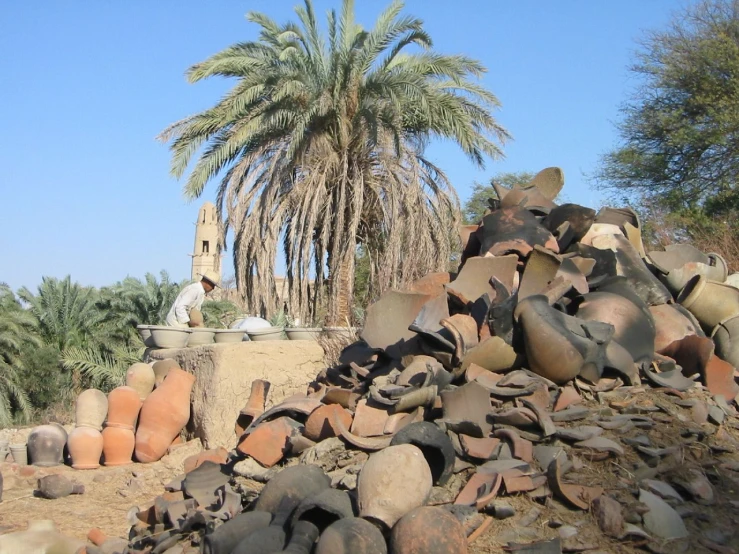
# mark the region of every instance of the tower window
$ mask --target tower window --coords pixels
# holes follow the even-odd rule
[[[209,241],[203,241],[202,244],[202,253],[207,254],[209,254]]]

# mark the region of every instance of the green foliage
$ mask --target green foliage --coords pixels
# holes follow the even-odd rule
[[[19,373],[19,385],[26,392],[30,404],[36,412],[46,410],[65,398],[71,401],[72,381],[70,373],[62,371],[60,352],[53,346],[46,346],[26,345],[21,352],[21,356],[23,363],[23,371]]]
[[[0,283],[0,426],[7,426],[15,419],[26,420],[30,414],[31,407],[26,393],[21,385],[20,376],[25,370],[23,359],[21,355],[23,349],[27,347],[36,347],[41,343],[36,335],[37,327],[36,321],[31,314],[24,310],[9,287],[4,283]]]
[[[250,12],[247,19],[261,27],[257,41],[238,43],[189,68],[187,75],[192,83],[217,75],[236,79],[234,86],[214,107],[177,122],[164,131],[160,138],[170,143],[173,176],[183,177],[196,156],[183,189],[187,198],[199,198],[208,182],[220,177],[218,214],[234,234],[234,259],[237,286],[249,313],[264,314],[278,310],[274,278],[277,250],[283,245],[290,284],[289,311],[306,322],[326,305],[329,323],[340,324],[348,318],[354,292],[354,258],[357,245],[363,245],[371,259],[371,284],[378,292],[447,265],[452,246],[447,230],[458,221],[458,199],[442,171],[423,156],[426,143],[437,137],[454,141],[476,165],[501,155],[499,145],[509,136],[490,114],[499,104],[497,98],[476,81],[486,71],[479,62],[465,56],[436,54],[420,19],[402,14],[403,3],[395,0],[367,31],[354,21],[354,1],[343,0],[340,14],[330,10],[325,34],[319,27],[311,0],[295,9],[298,21],[279,24],[263,13]],[[309,289],[307,281],[315,275],[315,285]]]
[[[612,192],[629,195],[636,203],[654,202],[669,210],[703,209],[709,214],[724,213],[737,207],[739,172],[739,0],[709,0],[692,6],[673,20],[668,29],[647,34],[632,70],[641,83],[632,100],[622,108],[623,117],[618,126],[623,144],[603,158],[597,180]]]
[[[124,345],[114,345],[109,350],[97,348],[93,346],[83,347],[71,347],[64,350],[62,354],[62,365],[74,374],[80,374],[86,378],[89,386],[100,389],[107,392],[118,386],[125,384],[126,371],[133,363],[141,361],[144,352],[143,348],[131,348]]]
[[[479,223],[488,207],[488,199],[497,199],[497,195],[491,183],[497,183],[508,188],[518,185],[526,185],[532,180],[535,174],[530,172],[507,172],[498,174],[491,178],[490,184],[485,185],[478,183],[474,184],[470,198],[466,201],[463,209],[464,223],[470,225]]]
[[[227,328],[241,313],[241,309],[232,302],[228,300],[204,300],[201,311],[203,315],[206,327],[217,328]]]

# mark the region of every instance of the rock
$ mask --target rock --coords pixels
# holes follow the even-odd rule
[[[269,479],[270,476],[280,469],[267,468],[262,466],[252,458],[248,457],[234,464],[233,472],[237,475],[259,482],[266,483]]]
[[[576,527],[572,526],[561,526],[558,530],[559,537],[564,540],[573,537],[577,535],[578,531]]]
[[[675,510],[659,497],[645,490],[640,489],[639,501],[645,504],[649,510],[643,517],[646,529],[653,535],[662,539],[669,540],[688,537],[688,532],[682,519]]]
[[[179,472],[184,471],[184,461],[191,456],[200,453],[203,449],[201,441],[198,439],[194,439],[182,444],[171,447],[167,454],[161,459],[161,463],[167,468]]]
[[[593,505],[594,513],[600,528],[604,533],[612,537],[621,537],[624,523],[622,513],[622,508],[619,502],[608,496],[603,495],[593,500]]]
[[[61,475],[56,474],[43,477],[38,480],[37,491],[41,497],[49,499],[56,499],[63,498],[72,494],[83,494],[85,490],[83,485],[73,483],[68,479]]]
[[[340,438],[335,437],[319,442],[313,447],[309,448],[302,453],[299,458],[300,463],[319,466],[325,471],[330,471],[336,468],[338,459],[348,451],[344,443]]]
[[[518,523],[520,526],[527,527],[533,524],[540,516],[542,512],[541,509],[534,507],[529,510],[519,521]]]
[[[516,514],[515,510],[509,503],[501,501],[494,501],[492,504],[487,506],[485,511],[490,514],[494,516],[496,519],[501,520],[506,519],[512,517]]]

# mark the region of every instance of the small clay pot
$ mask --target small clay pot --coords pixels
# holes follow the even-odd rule
[[[417,422],[409,425],[400,430],[392,439],[391,446],[403,444],[410,444],[419,448],[423,454],[430,468],[434,485],[444,486],[452,475],[455,461],[455,452],[450,437],[432,422]]]
[[[102,391],[95,389],[87,389],[78,395],[75,408],[75,422],[77,427],[88,427],[100,431],[107,415],[108,409],[108,400],[106,396]]]
[[[420,449],[410,444],[403,444],[389,447],[371,455],[359,474],[357,490],[358,494],[358,504],[361,517],[384,525],[386,529],[390,529],[404,515],[415,508],[423,505],[428,499],[432,486],[432,473]]]
[[[67,433],[60,425],[50,424],[35,427],[28,436],[27,444],[29,460],[30,464],[44,467],[48,467],[62,464],[63,460],[64,448],[67,442]]]
[[[390,541],[390,554],[414,554],[418,553],[431,554],[445,554],[449,553],[462,554],[467,554],[467,541],[463,526],[456,517],[448,511],[438,507],[428,506],[422,506],[408,513],[399,520],[392,530]]]
[[[735,368],[739,366],[739,316],[735,316],[720,322],[714,329],[711,336],[715,344],[715,352],[718,357],[732,364]]]
[[[155,387],[161,385],[170,369],[176,368],[177,369],[181,369],[178,363],[174,359],[169,358],[160,360],[153,363],[152,368],[154,372],[155,376]]]
[[[69,435],[67,444],[72,461],[72,467],[76,469],[97,469],[100,465],[100,460],[103,449],[103,437],[97,429],[86,427],[76,427]]]
[[[272,519],[272,514],[260,511],[252,511],[239,514],[219,527],[211,534],[204,537],[202,549],[202,554],[230,554],[242,540],[254,531],[265,528],[269,525]]]
[[[138,461],[146,463],[157,461],[164,455],[174,439],[188,422],[190,415],[190,396],[195,380],[195,375],[176,369],[171,369],[162,385],[147,397],[141,409],[139,424],[136,434],[135,454]]]
[[[353,517],[338,520],[326,529],[321,535],[316,547],[315,554],[387,554],[387,544],[381,532],[371,523],[364,519]]]
[[[126,386],[134,388],[137,392],[142,403],[154,389],[155,379],[155,374],[153,368],[149,364],[143,363],[133,363],[126,372]]]
[[[321,532],[338,520],[354,516],[351,500],[345,491],[328,488],[302,501],[293,514],[292,519],[294,528],[300,521],[306,521],[312,523]]]
[[[301,520],[296,523],[292,528],[290,538],[286,547],[282,552],[285,554],[310,554],[319,535],[319,531],[318,527],[309,521]]]
[[[132,463],[132,456],[135,445],[135,436],[132,429],[115,426],[106,426],[102,433],[103,445],[104,465],[109,466],[113,466],[124,465]]]
[[[24,466],[28,465],[28,461],[27,444],[17,444],[9,443],[9,449],[13,457],[14,462],[20,466]]]
[[[305,499],[314,495],[330,487],[331,482],[329,477],[317,466],[311,465],[299,465],[286,468],[277,473],[265,486],[255,504],[255,510],[275,513],[283,500],[288,499],[294,509]]]
[[[696,275],[690,279],[677,297],[677,301],[693,314],[706,332],[710,332],[721,322],[739,314],[739,289],[722,283],[708,280],[702,275]]]
[[[339,436],[340,432],[333,424],[334,417],[340,417],[346,428],[350,428],[353,419],[350,412],[337,404],[324,405],[312,412],[306,421],[304,435],[311,440],[319,442],[328,438]]]
[[[42,477],[38,480],[37,487],[40,496],[49,499],[59,499],[74,494],[83,494],[85,490],[84,486],[79,484],[74,483],[62,475],[56,475],[55,474]]]
[[[138,392],[130,386],[122,386],[114,389],[108,394],[108,416],[106,426],[111,427],[119,427],[133,430],[137,418],[142,405]]]

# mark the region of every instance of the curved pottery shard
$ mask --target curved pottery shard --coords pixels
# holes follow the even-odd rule
[[[545,197],[553,201],[560,192],[564,185],[564,171],[559,167],[553,166],[544,169],[538,172],[526,188],[535,187]]]
[[[471,316],[460,314],[456,314],[440,321],[441,325],[453,336],[455,343],[455,361],[459,364],[468,351],[478,345],[478,330],[477,323]]]
[[[486,255],[499,256],[511,253],[515,253],[523,257],[527,256],[536,244],[543,246],[556,253],[560,252],[557,242],[551,233],[539,223],[538,219],[529,211],[524,208],[514,207],[495,211],[483,218],[483,226],[480,231],[482,245],[481,252]]]
[[[456,278],[445,286],[446,290],[452,292],[464,302],[473,302],[487,292],[492,299],[495,295],[495,291],[490,284],[491,278],[495,277],[505,285],[508,290],[512,289],[514,276],[519,258],[515,255],[506,255],[504,256],[481,257],[477,256],[467,259]]]
[[[700,326],[681,311],[676,305],[669,304],[648,307],[655,324],[656,335],[655,340],[655,351],[661,353],[669,345],[673,342],[682,339],[687,336],[701,334]]]
[[[334,414],[334,422],[333,427],[338,430],[342,438],[351,444],[363,450],[372,451],[377,451],[389,447],[393,437],[390,435],[383,437],[374,437],[370,438],[366,437],[360,437],[349,432],[340,417],[336,414]]]
[[[429,295],[424,294],[394,291],[390,291],[382,295],[379,300],[368,307],[365,325],[360,334],[361,338],[372,348],[381,348],[391,357],[400,358],[406,353],[413,353],[416,334],[408,328],[414,321],[425,304],[433,298]]]
[[[562,262],[561,257],[538,245],[535,245],[528,258],[522,277],[518,293],[519,297],[519,301],[529,296],[542,293],[546,288],[548,284],[554,280]]]
[[[593,500],[599,497],[604,493],[602,487],[592,487],[563,483],[561,480],[561,466],[562,462],[560,458],[555,458],[550,464],[547,471],[548,484],[551,490],[558,496],[566,500],[571,504],[576,507],[583,510],[588,510]]]
[[[451,279],[451,274],[448,272],[437,272],[433,273],[430,273],[412,283],[408,288],[408,292],[428,295],[436,297],[437,296],[445,293],[444,285],[448,284]],[[473,226],[475,230],[478,226]]]

